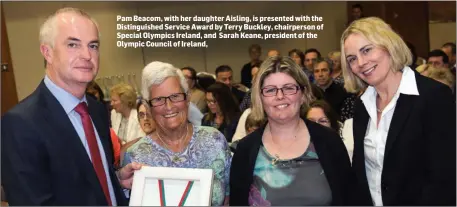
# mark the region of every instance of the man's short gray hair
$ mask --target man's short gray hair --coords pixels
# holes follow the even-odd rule
[[[56,21],[57,23],[57,17],[59,14],[68,13],[75,13],[89,19],[93,22],[97,29],[99,37],[100,37],[99,27],[96,21],[89,14],[82,10],[77,8],[65,7],[67,8],[62,8],[58,10],[47,18],[45,22],[41,25],[39,35],[39,40],[41,44],[46,44],[52,46],[50,47],[54,47],[54,41],[58,31]]]
[[[166,78],[173,77],[177,77],[180,83],[180,86],[184,93],[187,93],[189,87],[185,77],[181,70],[168,63],[157,61],[149,63],[143,70],[142,75],[142,90],[141,88],[143,98],[147,100],[151,99],[150,94],[150,89],[152,85],[159,85],[164,82]]]

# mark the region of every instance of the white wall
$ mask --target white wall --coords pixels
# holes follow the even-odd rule
[[[243,64],[249,61],[248,48],[249,44],[258,43],[263,47],[263,57],[269,49],[277,49],[285,56],[290,49],[297,48],[303,50],[312,47],[319,49],[323,55],[333,50],[339,49],[338,43],[346,21],[346,2],[270,2],[265,2],[3,2],[6,23],[16,81],[19,100],[24,98],[34,90],[44,76],[43,59],[39,51],[38,35],[40,26],[48,15],[59,8],[65,6],[70,6],[82,8],[92,15],[98,22],[100,26],[101,38],[101,56],[99,77],[136,73],[138,84],[144,64],[156,60],[170,62],[177,67],[192,66],[199,71],[213,72],[218,65],[226,64],[231,65],[235,72],[234,77],[235,81],[240,81],[240,70]],[[324,18],[324,31],[318,32],[318,39],[298,39],[257,41],[236,39],[226,40],[208,40],[209,47],[204,49],[200,48],[166,48],[124,49],[116,47],[116,18],[117,14],[127,16],[137,14],[141,15],[162,16],[173,14],[192,15],[225,15],[229,14],[277,16],[288,15],[318,15]]]

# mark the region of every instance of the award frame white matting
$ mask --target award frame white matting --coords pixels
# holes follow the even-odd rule
[[[212,185],[214,177],[213,169],[176,168],[162,167],[152,167],[144,166],[134,174],[129,206],[134,206],[211,206]]]

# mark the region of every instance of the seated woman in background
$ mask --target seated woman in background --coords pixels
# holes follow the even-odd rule
[[[339,123],[338,115],[336,113],[331,107],[328,103],[323,100],[318,100],[311,102],[308,109],[306,113],[306,118],[310,120],[311,121],[318,123],[322,125],[330,128],[336,132],[339,133],[341,128],[341,123]]]
[[[238,104],[229,87],[223,83],[217,82],[207,88],[206,96],[206,100],[208,105],[209,110],[202,119],[202,126],[210,126],[214,127],[223,133],[228,142],[231,142],[236,129],[237,124],[240,117],[240,112]]]
[[[152,62],[143,69],[142,78],[142,94],[145,99],[149,100],[152,118],[156,124],[156,130],[151,134],[142,138],[129,148],[128,148],[123,161],[123,165],[133,162],[141,163],[148,166],[157,167],[193,168],[208,169],[213,169],[214,175],[211,206],[222,206],[229,195],[228,181],[229,183],[229,172],[231,161],[231,153],[224,135],[212,127],[196,126],[188,122],[189,99],[188,94],[189,89],[182,71],[167,63],[159,62]]]
[[[137,115],[141,128],[146,135],[146,136],[150,136],[156,129],[156,124],[152,118],[150,106],[149,105],[145,99],[141,99],[141,100],[137,105],[137,107],[138,115]],[[120,158],[121,162],[121,164],[124,156],[124,154],[128,148],[134,144],[142,138],[143,137],[139,137],[139,138],[133,140],[122,146],[120,154]]]
[[[308,78],[301,68],[291,59],[287,57],[271,57],[264,61],[253,84],[252,93],[252,118],[266,124],[239,141],[233,159],[230,174],[230,205],[252,206],[301,205],[345,205],[346,201],[351,170],[350,163],[344,144],[337,133],[311,121],[301,118],[309,104],[314,100]]]
[[[181,69],[186,79],[189,86],[190,92],[190,101],[196,105],[203,114],[207,111],[207,106],[205,100],[205,93],[200,87],[197,83],[197,74],[195,69],[191,67],[185,67]]]
[[[417,66],[417,71],[423,75],[427,77],[431,78],[448,86],[453,90],[454,90],[455,78],[451,71],[447,68],[438,68],[428,64],[424,64],[418,67]]]
[[[113,109],[111,112],[111,119],[112,127],[120,139],[123,145],[139,137],[143,137],[145,134],[141,128],[139,124],[137,114],[137,110],[135,109],[137,96],[132,86],[124,83],[120,83],[112,87],[110,91],[111,95],[111,105]]]

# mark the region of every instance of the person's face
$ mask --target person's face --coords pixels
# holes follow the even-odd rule
[[[54,77],[56,82],[70,86],[75,85],[87,84],[94,79],[98,72],[99,62],[99,39],[97,27],[95,25],[90,19],[83,17],[74,13],[65,13],[57,16],[56,35],[54,39],[54,48],[48,45],[42,44],[40,48],[42,53],[50,67],[50,72]]]
[[[291,57],[292,60],[294,60],[294,62],[300,66],[303,66],[299,55],[295,53],[292,53],[290,57]]]
[[[443,47],[441,50],[446,53],[446,54],[449,58],[449,61],[450,65],[454,65],[456,62],[456,55],[452,54],[452,48],[449,46],[445,46],[447,47]]]
[[[218,104],[215,98],[211,92],[207,92],[206,95],[206,102],[208,107],[213,114],[221,112],[220,111],[220,109]]]
[[[232,86],[232,71],[227,71],[225,72],[219,72],[217,75],[217,81],[221,82],[225,84],[230,87]]]
[[[172,102],[169,98],[165,98],[165,104],[158,106],[151,106],[151,112],[153,119],[157,125],[161,130],[168,131],[174,130],[186,124],[187,122],[189,98],[185,100],[178,102]],[[175,94],[183,93],[179,81],[177,77],[169,77],[164,80],[161,84],[157,85],[152,85],[150,88],[150,94],[151,100],[156,99],[160,97],[168,97]]]
[[[279,56],[279,52],[276,50],[270,50],[267,54],[268,57],[272,57]]]
[[[299,117],[300,107],[304,103],[304,99],[302,91],[298,89],[297,93],[290,95],[284,95],[282,91],[278,89],[276,96],[266,97],[263,95],[261,95],[261,99],[263,104],[264,109],[269,119],[278,122],[286,123],[292,119]],[[298,86],[297,82],[292,77],[285,73],[273,73],[266,77],[263,83],[262,89],[266,90],[270,88],[288,88]]]
[[[354,20],[361,18],[362,14],[362,12],[360,8],[353,8],[352,11],[352,16]]]
[[[140,105],[138,113],[138,118],[140,122],[140,125],[142,129],[145,133],[146,135],[150,134],[155,131],[156,127],[156,126],[151,114],[144,105]]]
[[[259,69],[258,67],[253,67],[251,70],[252,81],[254,79]]]
[[[305,55],[305,65],[308,70],[312,71],[313,69],[313,65],[316,60],[317,60],[318,56],[318,54],[314,52],[310,52]]]
[[[325,114],[323,110],[319,107],[314,107],[310,109],[307,114],[307,119],[309,119],[311,121],[318,123],[322,125],[330,128],[331,127],[330,122],[328,118]]]
[[[335,56],[331,58],[331,59],[333,63],[333,71],[339,71],[341,68],[341,57],[339,56]]]
[[[447,63],[446,65],[443,61],[443,57],[441,56],[433,56],[428,58],[428,62],[427,63],[434,66],[435,67],[439,68],[440,67],[447,67]]]
[[[195,80],[193,79],[192,74],[189,70],[183,69],[185,70],[182,70],[183,73],[186,79],[190,89],[192,89],[193,88],[195,84]]]
[[[252,48],[249,52],[249,53],[251,60],[256,61],[258,61],[259,60],[261,55],[261,51],[260,50],[256,48]]]
[[[327,86],[331,79],[330,73],[330,70],[327,63],[326,62],[322,62],[320,63],[315,65],[314,71],[314,75],[316,82],[319,86]]]
[[[370,42],[364,37],[358,34],[350,34],[344,43],[344,48],[346,55],[346,60],[350,67],[352,72],[368,84],[374,86],[376,86],[384,81],[388,74],[392,72],[390,68],[390,56],[387,51],[376,46]]]
[[[112,93],[111,96],[111,105],[114,110],[118,113],[121,113],[126,107],[122,103],[119,95],[115,93]]]

